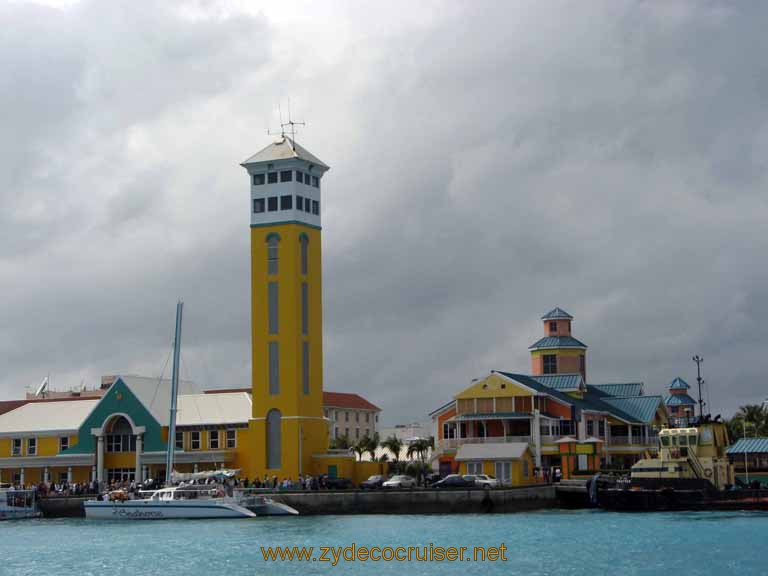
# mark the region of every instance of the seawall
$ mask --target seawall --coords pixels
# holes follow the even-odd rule
[[[507,513],[556,507],[557,503],[554,486],[537,486],[533,487],[486,490],[479,489],[467,490],[393,490],[329,492],[311,492],[279,493],[274,495],[273,499],[292,506],[302,515],[355,514],[400,514],[481,513]]]
[[[557,507],[558,503],[554,486],[539,486],[486,490],[479,489],[467,490],[433,490],[429,489],[364,491],[360,490],[336,491],[279,492],[268,495],[275,500],[293,506],[301,515],[372,514],[508,513]],[[39,504],[45,518],[84,516],[83,502],[88,498],[57,497],[42,499]]]

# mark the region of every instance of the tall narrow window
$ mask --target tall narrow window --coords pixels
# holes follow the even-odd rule
[[[268,352],[269,360],[269,393],[275,395],[279,394],[279,347],[278,342],[269,342]]]
[[[551,355],[547,354],[543,356],[543,374],[557,374],[557,356],[553,354]]]
[[[302,283],[301,290],[301,303],[302,309],[301,313],[302,329],[302,334],[306,336],[308,333],[309,312],[308,307],[308,283]]]
[[[69,448],[69,437],[64,436],[59,438],[59,452],[63,452]]]
[[[308,272],[308,246],[309,240],[306,234],[301,234],[299,240],[300,238],[300,252],[301,270],[301,274],[306,275]]]
[[[28,438],[27,441],[27,455],[30,456],[37,455],[37,439],[35,438]]]
[[[210,430],[209,433],[209,450],[219,450],[219,430]]]
[[[280,237],[276,234],[270,234],[267,238],[267,273],[270,275],[274,275],[278,273],[278,265],[279,243]]]
[[[302,344],[302,369],[303,391],[305,395],[310,393],[309,361],[309,343],[305,341]]]
[[[266,419],[266,437],[267,469],[276,469],[281,467],[281,413],[278,409],[273,409],[268,412]]]
[[[184,450],[184,432],[182,431],[176,431],[175,434],[175,449],[178,450]]]
[[[278,334],[279,327],[278,316],[279,305],[278,296],[278,282],[268,282],[268,328],[269,334]]]

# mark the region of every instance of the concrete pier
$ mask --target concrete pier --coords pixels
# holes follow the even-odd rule
[[[273,499],[292,506],[302,515],[357,514],[400,514],[483,513],[507,513],[556,507],[557,503],[554,486],[537,486],[533,487],[487,490],[478,489],[468,490],[396,490],[280,493],[273,495]]]
[[[554,486],[548,485],[516,488],[485,490],[481,489],[463,490],[435,490],[429,489],[364,491],[360,490],[334,491],[279,492],[267,494],[273,499],[294,507],[302,515],[369,514],[412,514],[509,513],[557,507],[558,503]],[[87,498],[56,498],[43,498],[40,502],[40,510],[46,518],[84,516],[83,503]]]

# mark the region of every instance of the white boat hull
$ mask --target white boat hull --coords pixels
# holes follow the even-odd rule
[[[256,517],[254,513],[233,502],[212,499],[208,500],[130,500],[122,502],[98,501],[86,501],[84,504],[86,519],[131,520],[166,519],[205,519],[228,518],[243,518]]]

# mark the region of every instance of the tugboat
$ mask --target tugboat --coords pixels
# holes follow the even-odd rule
[[[685,427],[664,429],[659,432],[659,447],[658,456],[641,459],[631,467],[630,478],[605,478],[598,475],[591,483],[590,496],[592,503],[603,509],[627,511],[704,510],[768,510],[768,490],[749,488],[735,478],[734,470],[728,459],[726,451],[730,444],[726,424],[717,416],[713,418],[704,412],[705,404],[701,397],[702,378],[700,368],[702,360],[698,355],[693,357],[698,369],[699,399],[699,418]]]

